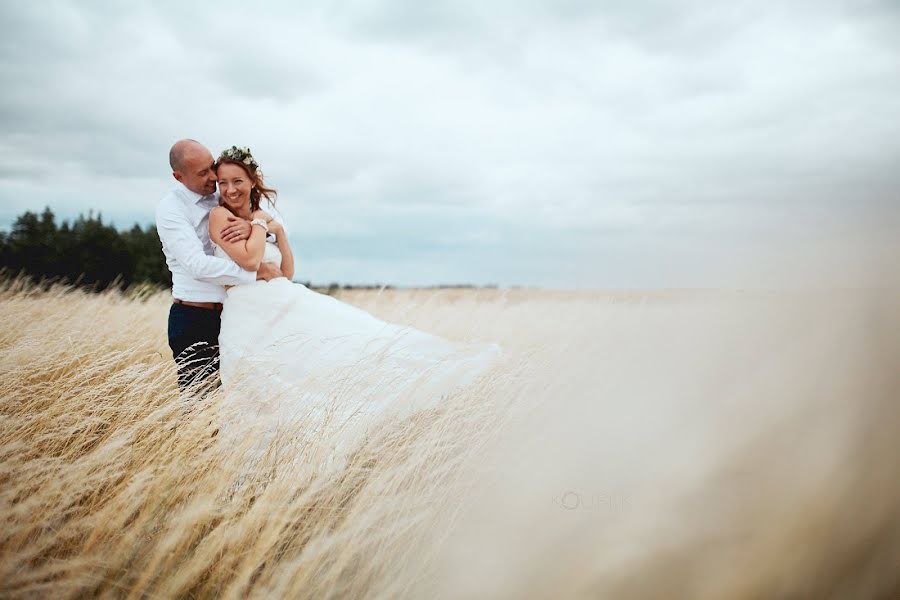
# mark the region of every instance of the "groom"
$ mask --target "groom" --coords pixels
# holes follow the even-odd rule
[[[207,148],[195,140],[183,139],[173,145],[168,155],[173,177],[180,183],[162,198],[156,211],[156,225],[173,283],[173,300],[168,319],[168,339],[178,371],[178,386],[183,391],[195,384],[209,389],[218,386],[218,341],[222,303],[225,298],[225,285],[235,285],[278,277],[283,274],[275,265],[263,263],[257,272],[245,271],[232,261],[213,256],[213,248],[208,232],[208,213],[219,203],[213,157]],[[221,234],[226,241],[246,240],[250,236],[251,224],[231,215]]]

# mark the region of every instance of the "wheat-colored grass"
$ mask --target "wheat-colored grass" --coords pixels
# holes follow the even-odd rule
[[[234,415],[229,397],[221,390],[203,402],[179,399],[165,333],[168,295],[88,294],[57,287],[43,290],[7,280],[0,289],[0,591],[3,597],[271,597],[624,598],[897,597],[900,550],[900,398],[900,306],[897,292],[761,293],[688,292],[620,293],[514,290],[394,290],[344,293],[342,298],[390,320],[459,340],[500,342],[507,360],[486,378],[435,408],[375,426],[342,462],[329,461],[332,439],[305,436],[301,424],[286,425],[273,436],[244,423],[239,438],[215,432]]]

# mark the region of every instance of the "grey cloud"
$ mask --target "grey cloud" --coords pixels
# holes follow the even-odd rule
[[[352,2],[341,5],[334,5],[325,10],[323,16],[355,33],[371,36],[377,39],[390,41],[403,40],[412,40],[431,43],[444,36],[471,33],[481,25],[477,10],[456,3],[439,1],[423,3],[407,0],[382,3],[360,2]]]
[[[185,136],[203,140],[214,154],[230,144],[250,145],[275,186],[317,277],[369,277],[376,268],[413,280],[430,276],[427,261],[441,261],[440,275],[511,283],[600,284],[665,277],[689,279],[724,268],[713,257],[732,240],[748,253],[768,239],[897,223],[900,123],[894,118],[900,90],[896,3],[880,2],[701,3],[570,2],[422,3],[405,2],[267,3],[264,7],[177,2],[8,4],[0,6],[0,132],[0,194],[5,218],[45,201],[67,216],[94,207],[128,226],[133,219],[149,221],[157,199],[171,183],[164,155],[173,140]],[[653,259],[654,250],[683,260],[681,272]]]
[[[275,100],[281,102],[290,102],[302,94],[316,93],[326,86],[325,80],[316,73],[305,69],[303,65],[290,61],[288,57],[277,55],[273,56],[261,54],[255,55],[241,54],[233,58],[229,58],[218,62],[214,70],[215,80],[223,89],[223,93],[255,100]]]

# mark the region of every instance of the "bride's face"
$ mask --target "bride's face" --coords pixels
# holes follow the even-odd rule
[[[252,185],[249,175],[240,167],[234,164],[226,163],[220,165],[217,171],[218,183],[220,196],[225,204],[233,211],[246,209],[249,210],[250,204],[250,193]]]

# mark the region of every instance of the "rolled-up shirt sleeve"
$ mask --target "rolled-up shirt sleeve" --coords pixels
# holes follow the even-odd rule
[[[161,241],[168,253],[195,279],[218,285],[238,285],[255,282],[257,272],[244,270],[233,261],[208,255],[204,252],[203,245],[186,217],[178,211],[158,210],[156,216],[157,231]]]

